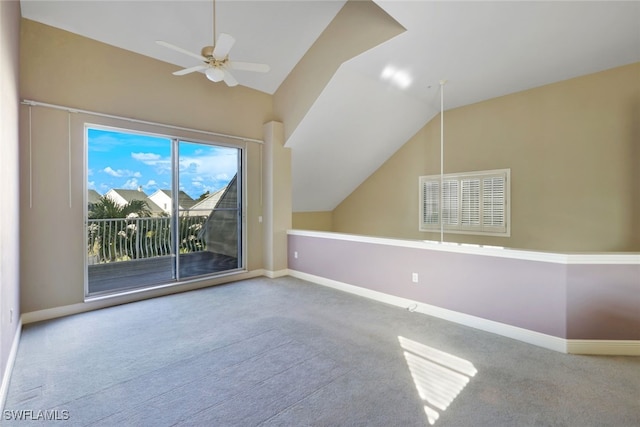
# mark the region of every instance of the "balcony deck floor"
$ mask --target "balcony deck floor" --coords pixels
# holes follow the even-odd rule
[[[89,294],[98,294],[129,290],[143,287],[177,282],[174,272],[173,257],[169,256],[164,256],[145,259],[89,265],[88,272]],[[237,258],[205,251],[180,255],[179,262],[180,280],[219,273],[240,268]]]

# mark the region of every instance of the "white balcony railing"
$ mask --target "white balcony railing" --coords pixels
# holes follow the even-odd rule
[[[172,217],[161,217],[141,218],[98,219],[88,219],[87,238],[88,261],[89,265],[149,258],[170,255],[175,252],[172,237]],[[209,216],[182,216],[178,221],[179,253],[199,252],[206,249],[202,231]]]

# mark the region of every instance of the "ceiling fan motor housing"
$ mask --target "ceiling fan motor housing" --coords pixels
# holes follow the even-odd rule
[[[214,46],[204,46],[201,51],[201,55],[206,58],[213,58],[213,56]]]

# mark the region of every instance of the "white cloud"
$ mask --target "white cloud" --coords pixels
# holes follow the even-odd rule
[[[103,173],[104,172],[111,176],[120,178],[121,177],[133,177],[138,178],[142,177],[141,173],[139,172],[135,172],[128,170],[123,170],[121,169],[115,170],[109,166],[103,169]]]
[[[114,177],[121,177],[122,175],[117,171],[108,166],[102,170],[109,175],[113,176]]]
[[[155,153],[142,153],[144,152],[135,153],[131,152],[131,157],[135,160],[140,162],[148,166],[153,166],[158,174],[171,173],[171,157],[163,157],[162,155]]]
[[[131,155],[134,159],[139,160],[157,160],[161,158],[161,155],[160,155],[156,153],[131,153]]]
[[[136,178],[132,178],[132,179],[127,180],[125,184],[123,186],[124,189],[138,189],[139,185],[138,181]]]
[[[131,156],[133,159],[137,160],[149,165],[155,165],[162,157],[161,155],[154,153],[133,153],[132,151]]]
[[[180,160],[180,174],[183,179],[186,177],[191,180],[197,180],[202,182],[219,181],[229,181],[237,172],[238,163],[236,154],[226,155],[221,155],[217,152],[216,154],[194,157],[182,157]]]

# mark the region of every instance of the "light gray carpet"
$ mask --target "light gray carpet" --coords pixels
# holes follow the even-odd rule
[[[147,426],[425,426],[640,426],[640,358],[576,356],[562,354],[287,277],[275,280],[260,278],[121,306],[26,326],[23,332],[1,425]],[[56,416],[67,421],[17,421],[10,419],[21,414],[29,418]]]

